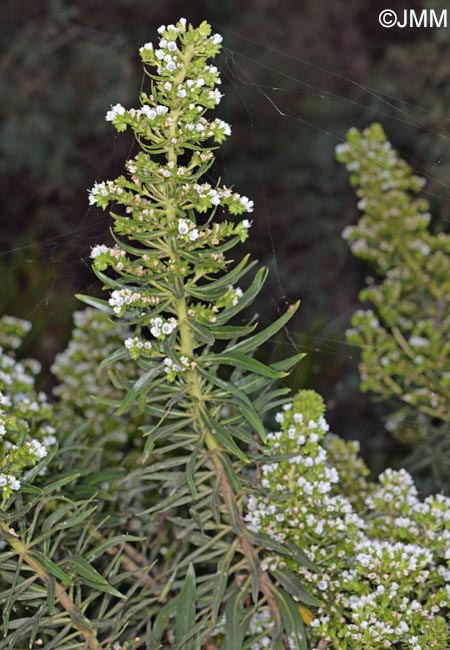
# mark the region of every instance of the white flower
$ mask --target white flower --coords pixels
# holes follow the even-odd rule
[[[215,90],[211,90],[208,94],[208,97],[214,101],[216,105],[219,104],[223,95],[218,89],[213,89]]]
[[[214,34],[212,38],[212,42],[217,45],[218,44],[222,43],[223,39],[223,38],[220,34],[216,33],[217,34]]]
[[[20,481],[14,478],[10,477],[10,483],[12,490],[17,491],[20,489],[21,485]]]
[[[178,232],[183,235],[187,234],[189,231],[189,227],[187,223],[184,219],[179,219],[178,224]]]
[[[254,206],[254,202],[247,197],[242,195],[239,199],[239,201],[244,208],[247,212],[253,212]]]
[[[153,119],[156,118],[157,112],[156,114],[156,110],[147,105],[144,105],[141,110],[141,114],[142,113],[148,117],[149,119]]]
[[[176,64],[172,61],[171,61],[167,64],[166,68],[169,72],[173,72],[176,68]]]
[[[338,154],[347,152],[350,148],[350,145],[347,143],[339,143],[335,148],[336,153]]]
[[[195,228],[189,232],[189,238],[192,242],[193,241],[197,240],[199,236],[199,232],[198,229]]]
[[[248,229],[250,228],[253,222],[252,222],[247,219],[245,219],[241,221],[241,224],[243,228]]]
[[[145,52],[145,50],[152,51],[153,49],[153,44],[150,42],[148,42],[141,47],[139,51],[141,53]]]
[[[91,251],[90,256],[93,260],[94,259],[103,253],[105,253],[109,250],[107,246],[102,244],[101,245],[97,245],[92,248]]]
[[[231,287],[234,293],[234,296],[232,301],[232,305],[234,306],[238,304],[239,298],[241,298],[243,296],[243,292],[241,288],[235,288]]]
[[[228,123],[223,120],[219,119],[217,119],[212,123],[212,127],[218,128],[222,130],[224,134],[224,135],[229,136],[231,135],[231,127]]]
[[[162,328],[162,332],[166,335],[168,335],[172,333],[176,326],[176,321],[175,323],[171,322],[167,322],[163,324]]]
[[[119,103],[111,107],[111,110],[107,112],[106,117],[105,116],[106,121],[114,121],[115,119],[118,115],[123,115],[125,112],[125,108]]]
[[[97,195],[106,196],[108,195],[108,190],[106,186],[105,182],[98,183],[96,182],[91,190],[88,190],[89,194],[89,204],[92,205],[96,204],[96,199]]]
[[[185,98],[187,95],[186,90],[183,88],[177,92],[177,96],[181,98]]]
[[[429,341],[424,337],[418,336],[411,336],[409,340],[409,344],[413,347],[426,347],[429,345]]]
[[[167,48],[168,46],[169,51],[175,51],[177,48],[177,46],[175,42],[171,41],[170,43],[169,41]]]

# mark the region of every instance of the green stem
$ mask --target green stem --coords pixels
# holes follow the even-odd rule
[[[210,453],[210,458],[217,472],[221,486],[222,498],[230,519],[236,523],[239,531],[238,538],[249,567],[259,566],[258,552],[249,540],[246,534],[246,527],[240,509],[237,505],[238,499],[228,478],[220,453],[222,449],[212,434],[205,426],[202,415],[206,408],[200,377],[194,364],[186,373],[189,393],[193,403],[193,414],[197,427],[198,433],[204,438],[205,444]],[[180,352],[190,360],[195,360],[194,353],[194,340],[188,318],[186,297],[174,297],[174,306],[176,311],[181,344]],[[266,572],[258,569],[260,588],[270,607],[275,620],[279,620],[279,610],[270,588],[270,580]],[[166,216],[168,223],[173,223],[176,218],[176,209],[175,198],[171,192],[174,182],[171,178],[167,185],[166,202]],[[186,68],[192,58],[193,46],[187,46],[185,57],[185,65],[174,82],[178,85],[184,81]],[[178,113],[176,110],[171,112],[172,122],[169,135],[170,139],[175,136]],[[169,145],[167,155],[168,162],[177,163],[177,156],[175,146]],[[170,248],[175,244],[171,253],[176,257],[176,243],[172,242]]]

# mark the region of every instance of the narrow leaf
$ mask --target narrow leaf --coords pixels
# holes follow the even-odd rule
[[[243,601],[246,595],[246,591],[234,591],[228,600],[225,612],[225,650],[242,650],[245,634],[245,627],[243,619],[244,612]]]
[[[322,604],[319,600],[310,594],[305,588],[298,577],[290,571],[280,569],[271,571],[272,575],[278,580],[285,590],[291,594],[295,599],[309,606],[317,607]]]
[[[76,574],[81,578],[84,583],[99,591],[107,593],[122,599],[126,597],[110,585],[104,577],[83,557],[79,555],[71,555],[68,559],[72,565]]]
[[[279,608],[283,624],[285,628],[287,635],[292,642],[291,647],[297,650],[308,650],[304,625],[297,607],[288,594],[282,590],[271,586]]]
[[[194,627],[195,623],[196,605],[195,607],[196,589],[195,573],[192,562],[188,568],[183,586],[177,600],[175,627],[175,643],[180,643],[181,639]],[[182,645],[185,650],[191,650],[193,644],[189,642]]]
[[[207,356],[203,358],[206,360],[213,360],[216,362],[237,367],[262,376],[264,377],[276,379],[285,377],[288,373],[277,370],[239,352],[229,354],[225,352],[220,354],[215,355],[214,360]]]
[[[72,581],[68,575],[54,562],[38,551],[31,551],[30,554],[34,559],[38,561],[39,565],[48,573],[49,573],[59,580],[59,581],[68,586],[72,586]]]
[[[135,402],[135,401],[149,389],[155,377],[162,373],[162,364],[157,364],[138,379],[131,389],[130,389],[116,412],[116,415],[121,415],[127,411]]]
[[[254,336],[227,348],[228,353],[237,351],[244,352],[251,352],[259,348],[264,343],[278,332],[294,315],[298,309],[300,303],[299,301],[290,307],[286,312],[269,326]]]

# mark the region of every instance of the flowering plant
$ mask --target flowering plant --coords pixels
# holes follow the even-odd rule
[[[239,216],[253,212],[253,202],[230,187],[203,181],[202,176],[211,171],[215,148],[231,134],[231,127],[219,118],[207,119],[207,110],[215,108],[221,99],[219,71],[208,61],[218,53],[222,39],[205,22],[195,29],[182,19],[175,25],[161,26],[158,48],[147,42],[139,51],[152,84],[149,92],[141,92],[139,109],[126,109],[117,103],[105,116],[119,132],[131,128],[141,150],[126,163],[127,174],[112,181],[96,183],[89,194],[90,203],[104,209],[112,205],[114,247],[98,244],[91,250],[94,271],[110,294],[106,300],[82,296],[84,301],[119,321],[129,329],[121,344],[102,364],[113,368],[119,385],[127,391],[124,399],[115,401],[118,416],[140,409],[145,420],[142,458],[162,497],[151,509],[152,517],[167,517],[168,510],[177,513],[178,536],[189,542],[188,550],[173,560],[169,584],[165,573],[155,570],[155,593],[171,595],[163,621],[157,605],[152,631],[155,641],[182,648],[209,642],[219,646],[241,647],[250,632],[250,612],[268,606],[274,621],[273,642],[277,648],[290,637],[299,648],[306,647],[304,624],[292,598],[296,595],[260,564],[266,551],[275,547],[290,558],[293,565],[304,562],[311,565],[302,549],[292,544],[286,546],[248,528],[243,520],[243,501],[253,477],[247,469],[262,451],[265,439],[264,414],[285,401],[286,388],[271,388],[301,358],[300,354],[269,367],[253,357],[259,346],[284,327],[295,312],[297,304],[270,326],[254,334],[257,323],[229,324],[232,319],[253,302],[267,275],[261,268],[250,282],[244,279],[254,266],[247,255],[234,264],[228,252],[247,239],[252,221]],[[116,371],[118,361],[133,359],[138,378],[133,380]]]
[[[387,427],[405,439],[425,437],[432,421],[444,424],[449,422],[448,401],[450,394],[450,349],[447,335],[450,325],[450,237],[444,233],[432,234],[429,229],[431,218],[428,201],[415,196],[424,184],[424,180],[413,173],[409,165],[400,158],[387,139],[380,125],[375,124],[362,132],[353,129],[349,131],[348,142],[337,146],[337,159],[346,165],[359,198],[358,207],[364,214],[356,226],[348,226],[344,232],[354,254],[370,264],[377,277],[359,294],[362,301],[372,303],[373,308],[355,312],[347,339],[362,349],[361,369],[361,390],[373,392],[397,404],[388,419]]]
[[[75,329],[66,351],[58,355],[52,369],[58,380],[52,403],[34,388],[35,362],[17,360],[12,352],[29,325],[7,318],[0,325],[0,376],[0,464],[1,602],[4,634],[0,650],[37,646],[50,650],[213,649],[236,650],[324,648],[355,649],[444,650],[447,646],[446,616],[450,602],[449,500],[441,494],[421,501],[408,473],[386,471],[374,485],[354,443],[346,443],[329,434],[322,399],[312,391],[302,391],[292,399],[286,387],[274,385],[303,357],[298,354],[269,366],[256,359],[258,349],[286,325],[299,305],[294,305],[265,329],[241,317],[261,289],[268,272],[262,268],[248,278],[254,264],[246,254],[236,263],[229,252],[248,238],[253,201],[210,179],[215,149],[232,131],[222,119],[205,117],[221,100],[219,71],[209,60],[219,52],[221,39],[205,22],[195,29],[182,18],[176,25],[161,26],[158,48],[147,42],[139,51],[151,83],[135,110],[114,104],[105,117],[119,132],[131,128],[140,150],[126,163],[127,173],[114,180],[94,184],[88,202],[103,209],[111,207],[113,245],[97,244],[92,249],[93,268],[108,297],[79,296],[90,308],[75,314]],[[266,419],[275,409],[279,431],[266,433]]]
[[[322,398],[312,391],[300,391],[292,403],[287,403],[275,418],[281,429],[267,436],[267,461],[261,465],[261,486],[266,490],[263,495],[249,497],[246,519],[251,529],[285,543],[293,542],[307,549],[309,558],[319,568],[315,572],[304,566],[296,568],[295,573],[309,589],[311,609],[303,609],[303,616],[310,622],[309,635],[313,648],[334,647],[341,649],[381,650],[385,648],[424,650],[430,647],[443,650],[447,647],[447,628],[445,622],[450,606],[450,499],[442,495],[420,499],[411,477],[405,470],[383,472],[377,484],[367,483],[364,464],[355,461],[355,443],[347,443],[328,436]],[[287,558],[275,555],[265,560],[267,567],[282,580],[288,580],[285,571],[295,569]],[[260,639],[254,650],[265,646],[273,622],[267,612]],[[347,491],[349,469],[355,485],[348,495]],[[343,469],[343,486],[335,463]],[[351,497],[358,485],[357,500]],[[316,609],[314,598],[322,601]]]

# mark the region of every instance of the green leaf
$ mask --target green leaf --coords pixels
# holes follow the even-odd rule
[[[289,638],[292,642],[290,646],[293,650],[308,650],[306,638],[305,627],[298,608],[288,594],[272,585],[271,589],[274,595],[279,608],[284,627]]]
[[[108,366],[113,364],[124,359],[129,358],[129,353],[127,349],[123,346],[113,352],[104,359],[103,359],[99,365],[99,370],[102,370]]]
[[[143,433],[143,437],[147,437],[143,451],[143,461],[147,461],[154,448],[156,442],[159,438],[167,436],[182,429],[187,428],[192,420],[191,418],[183,418],[176,422],[170,425],[161,425],[160,423],[164,421],[164,416],[158,424],[150,430]]]
[[[305,588],[297,576],[291,572],[283,569],[278,569],[276,570],[271,570],[271,572],[275,578],[279,581],[283,588],[299,601],[309,606],[318,607],[322,605],[321,601],[320,601],[309,593]]]
[[[74,472],[67,475],[58,480],[51,483],[45,486],[42,491],[46,495],[57,490],[65,485],[74,481],[82,475],[78,472]]]
[[[160,642],[162,638],[167,625],[170,618],[175,612],[178,604],[176,598],[172,598],[168,603],[161,607],[155,619],[153,626],[153,634],[157,642]]]
[[[215,376],[199,368],[199,372],[212,383],[222,389],[226,393],[228,392],[237,399],[239,403],[238,405],[239,411],[251,426],[253,428],[257,431],[261,439],[264,441],[266,440],[266,434],[264,425],[256,412],[252,404],[245,394],[237,388],[230,382],[226,382]]]
[[[256,323],[250,326],[223,326],[209,328],[211,332],[215,338],[220,340],[225,339],[236,339],[246,335],[250,334],[254,331],[257,326]]]
[[[207,412],[202,411],[201,414],[207,426],[209,427],[211,435],[226,449],[245,463],[249,462],[248,458],[238,446],[230,434],[217,422],[211,418]]]
[[[64,521],[56,525],[53,530],[60,530],[65,529],[76,526],[93,514],[97,509],[97,505],[91,507],[86,510],[82,510],[76,513]]]
[[[45,605],[41,604],[38,610],[33,617],[33,622],[28,643],[28,647],[31,648],[35,647],[34,644],[37,635],[40,628],[41,618],[45,611]]]
[[[122,599],[127,598],[124,595],[110,585],[107,581],[85,558],[79,555],[72,555],[68,558],[76,574],[82,579],[83,583],[94,588],[98,591],[106,593]]]
[[[233,463],[230,458],[226,454],[220,453],[220,456],[222,464],[233,488],[238,493],[242,491],[242,486],[240,482],[238,474],[234,467]]]
[[[38,487],[28,483],[22,483],[21,486],[21,492],[28,494],[36,495],[40,495],[44,493],[41,491],[43,490]]]
[[[266,390],[266,389],[270,384],[265,377],[245,376],[237,382],[237,386],[242,390],[250,394],[256,392],[260,393]],[[298,354],[283,360],[272,364],[271,367],[276,370],[287,372],[306,356],[305,354]]]
[[[47,585],[47,606],[49,615],[53,615],[54,611],[55,603],[55,592],[56,582],[53,576],[50,576]]]
[[[85,556],[87,560],[93,560],[97,558],[112,547],[124,544],[126,543],[143,541],[146,538],[130,535],[123,535],[113,536],[96,547],[87,552]]]
[[[39,564],[46,572],[52,575],[60,582],[68,586],[72,586],[72,581],[68,575],[54,562],[49,558],[48,558],[39,551],[34,550],[29,553]]]
[[[254,336],[227,348],[227,353],[238,351],[247,353],[259,349],[259,347],[278,332],[294,315],[299,307],[300,303],[299,301],[290,307],[284,314],[265,329]]]
[[[158,364],[141,376],[127,393],[119,408],[116,411],[116,415],[123,415],[136,401],[140,396],[145,394],[151,386],[154,379],[163,372],[162,364]]]
[[[230,365],[268,378],[282,378],[288,375],[286,372],[282,372],[266,365],[246,355],[239,352],[228,354],[226,351],[213,357],[207,356],[201,359],[207,361],[212,361],[226,365]]]
[[[292,543],[282,543],[277,541],[263,533],[255,533],[252,531],[248,531],[249,537],[258,545],[268,550],[271,550],[276,552],[283,556],[293,559],[299,564],[313,571],[317,571],[318,567],[312,562],[304,551],[296,545]]]
[[[245,590],[236,590],[231,595],[228,600],[225,611],[225,650],[242,650],[245,635],[244,612],[243,602],[247,594]]]
[[[181,639],[195,626],[196,607],[195,603],[196,595],[196,585],[194,568],[192,562],[188,568],[183,586],[177,600],[175,627],[175,643],[180,643]],[[189,642],[183,645],[184,650],[191,650],[193,644]]]
[[[219,562],[215,578],[211,606],[211,616],[212,624],[215,625],[219,614],[228,582],[229,570],[231,562],[235,555],[235,547],[233,544],[231,547]]]
[[[198,441],[193,450],[186,465],[186,480],[189,487],[194,498],[197,498],[198,494],[194,478],[196,464],[200,451],[204,444],[204,440],[202,436]]]
[[[257,272],[253,281],[249,288],[245,291],[243,295],[235,306],[223,310],[216,318],[216,325],[222,325],[226,323],[238,313],[252,303],[260,291],[268,275],[268,270],[265,268],[261,268]]]
[[[196,337],[199,341],[208,345],[213,345],[215,338],[211,330],[201,325],[193,319],[189,320],[189,325]]]
[[[111,307],[107,301],[93,297],[81,294],[76,294],[76,298],[82,302],[101,311],[110,315],[114,313]]]
[[[202,300],[212,301],[220,297],[227,291],[229,286],[234,284],[238,279],[250,271],[252,267],[256,264],[256,260],[247,265],[249,255],[246,255],[236,267],[218,279],[202,286],[189,287],[188,292],[191,295]]]

